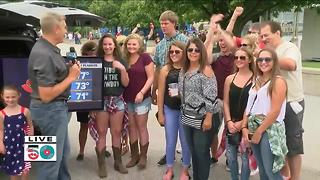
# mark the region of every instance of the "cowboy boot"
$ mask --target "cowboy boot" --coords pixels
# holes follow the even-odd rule
[[[140,170],[145,169],[146,167],[147,158],[147,154],[149,143],[148,141],[145,145],[141,145],[140,143],[140,159],[138,165],[137,165]]]
[[[98,151],[97,148],[95,148],[98,162],[98,174],[100,178],[102,178],[107,177],[107,173],[105,161],[105,153],[106,147],[105,147],[100,151]]]
[[[128,170],[124,167],[122,163],[121,152],[120,148],[112,146],[114,147],[112,147],[114,159],[114,169],[118,171],[122,174],[127,174],[128,172]]]
[[[135,143],[130,144],[131,157],[130,161],[126,164],[126,167],[129,168],[135,166],[139,161],[139,154],[138,141],[133,142]]]

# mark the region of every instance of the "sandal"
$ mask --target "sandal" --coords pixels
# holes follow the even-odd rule
[[[167,169],[166,174],[163,175],[163,180],[172,180],[174,177],[173,171],[171,170],[172,171],[168,170]]]
[[[77,158],[75,159],[78,161],[82,161],[84,159],[84,155],[82,154],[78,154]]]
[[[190,180],[191,179],[190,175],[183,172],[181,172],[180,176],[180,180]]]

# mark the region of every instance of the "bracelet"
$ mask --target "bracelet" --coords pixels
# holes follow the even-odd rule
[[[241,130],[242,132],[243,129],[247,129],[247,127],[242,127]]]
[[[141,92],[143,91],[138,92],[141,93],[143,95],[145,95]]]

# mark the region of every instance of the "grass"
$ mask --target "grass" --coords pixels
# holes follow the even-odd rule
[[[320,62],[315,61],[311,61],[307,60],[306,61],[302,61],[302,66],[305,67],[316,68],[320,68]]]

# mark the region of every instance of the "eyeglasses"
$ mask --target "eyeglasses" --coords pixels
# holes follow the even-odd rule
[[[242,46],[240,47],[247,47],[249,45],[244,43],[240,45]]]
[[[173,53],[177,54],[180,54],[181,52],[181,50],[169,50],[169,54],[175,54]]]
[[[246,56],[235,56],[234,59],[237,60],[239,59],[243,61],[246,60]]]
[[[272,58],[268,57],[260,57],[262,58],[257,58],[256,61],[261,63],[261,62],[265,61],[264,62],[268,63],[272,61]]]
[[[189,48],[188,47],[187,52],[192,53],[192,52],[199,53],[200,53],[200,49],[196,48]]]

